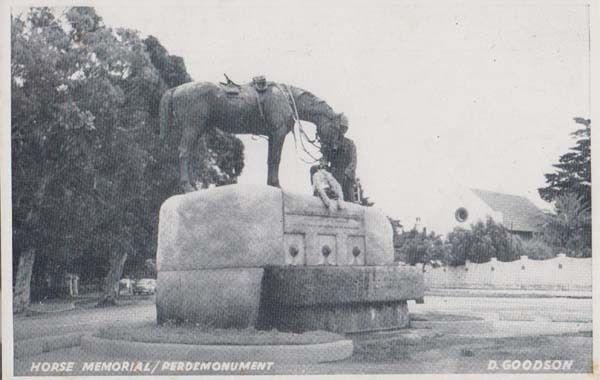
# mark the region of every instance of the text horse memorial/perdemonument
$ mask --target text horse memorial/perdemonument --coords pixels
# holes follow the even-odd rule
[[[158,251],[157,319],[160,324],[167,321],[186,322],[221,328],[276,328],[282,331],[324,330],[345,332],[408,327],[407,300],[423,298],[423,276],[415,270],[401,267],[394,263],[391,225],[385,215],[374,208],[348,203],[343,210],[329,211],[317,197],[293,193],[270,186],[248,185],[230,185],[171,197],[163,205],[160,212]]]

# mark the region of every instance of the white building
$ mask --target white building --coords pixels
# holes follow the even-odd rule
[[[420,219],[421,225],[429,231],[433,231],[444,236],[456,227],[468,228],[472,224],[480,220],[484,221],[489,217],[506,227],[510,232],[525,239],[531,238],[535,233],[539,232],[544,219],[544,213],[524,196],[514,195],[477,189],[462,188],[457,190],[441,194],[440,201],[431,203],[426,206]]]

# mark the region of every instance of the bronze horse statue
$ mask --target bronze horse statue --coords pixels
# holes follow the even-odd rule
[[[208,129],[215,128],[234,134],[250,134],[268,137],[268,185],[279,187],[279,167],[283,145],[286,135],[293,130],[296,119],[307,121],[316,125],[316,134],[321,145],[335,150],[347,129],[346,117],[340,113],[336,113],[327,103],[308,91],[294,86],[268,82],[261,88],[252,83],[241,85],[237,85],[228,80],[228,84],[219,85],[207,82],[190,82],[168,90],[163,96],[160,103],[161,136],[165,136],[170,127],[181,128],[181,140],[179,144],[179,170],[181,185],[186,193],[195,190],[195,185],[190,178],[194,178],[193,168],[190,164],[190,154],[194,150],[198,140]]]

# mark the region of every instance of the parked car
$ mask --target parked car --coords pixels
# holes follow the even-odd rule
[[[119,294],[122,295],[131,295],[133,292],[134,281],[128,278],[124,278],[120,280],[119,281]]]
[[[134,285],[133,290],[134,294],[155,294],[156,290],[156,281],[155,279],[145,278],[146,279],[141,279],[136,281]]]

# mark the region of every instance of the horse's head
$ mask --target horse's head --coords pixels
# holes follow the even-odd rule
[[[348,118],[342,113],[335,114],[331,117],[327,118],[318,126],[317,131],[321,144],[331,150],[337,150],[341,143],[345,133],[348,129]]]

